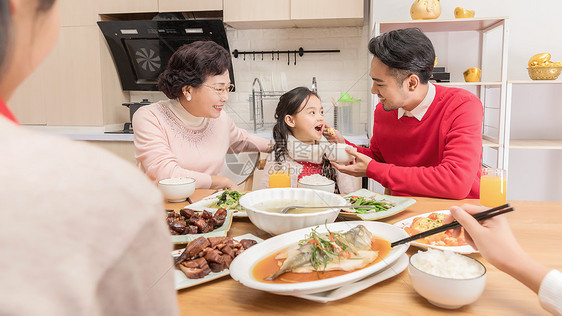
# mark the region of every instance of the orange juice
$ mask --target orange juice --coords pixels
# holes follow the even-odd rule
[[[481,177],[480,188],[480,204],[484,206],[491,207],[495,207],[506,203],[506,178],[501,175],[484,175],[484,173]]]
[[[289,173],[286,171],[275,171],[269,175],[269,188],[282,188],[291,187],[291,181]]]

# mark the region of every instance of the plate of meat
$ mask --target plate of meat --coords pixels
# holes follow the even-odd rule
[[[168,212],[166,220],[168,224],[171,235],[171,239],[174,244],[184,244],[203,236],[206,237],[222,237],[226,236],[231,225],[233,212],[223,209],[212,209],[199,211],[187,208],[184,208],[177,212],[173,211]]]
[[[176,263],[175,278],[176,291],[182,289],[205,283],[224,276],[229,275],[229,266],[233,259],[240,253],[263,240],[251,234],[234,237],[199,237],[188,244],[186,248],[174,251],[171,253]]]

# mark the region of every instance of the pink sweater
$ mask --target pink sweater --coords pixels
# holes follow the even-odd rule
[[[396,111],[385,112],[379,102],[375,110],[373,133],[369,149],[358,147],[358,151],[374,158],[368,166],[366,175],[392,191],[393,195],[427,196],[454,199],[479,198],[480,171],[482,151],[482,139],[481,133],[483,114],[483,108],[479,99],[471,93],[462,89],[445,87],[437,85],[435,99],[420,122],[415,117],[403,117],[398,120]]]
[[[170,110],[172,100],[166,100],[142,107],[135,112],[133,120],[134,132],[135,156],[140,168],[154,181],[172,177],[191,177],[196,179],[196,188],[207,189],[211,186],[211,175],[220,175],[226,154],[250,151],[267,151],[269,141],[260,137],[249,135],[247,131],[236,127],[234,123],[226,113],[222,112],[218,119],[210,119],[206,118],[200,127],[194,128],[186,125]]]

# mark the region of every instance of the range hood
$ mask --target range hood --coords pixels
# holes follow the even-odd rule
[[[119,21],[101,21],[97,23],[109,46],[121,83],[122,89],[126,91],[157,91],[157,79],[159,74],[164,71],[171,56],[177,49],[183,45],[202,40],[212,40],[230,52],[223,22],[217,19],[203,19],[201,20],[141,20]],[[234,75],[232,65],[229,71],[231,82],[234,83]]]

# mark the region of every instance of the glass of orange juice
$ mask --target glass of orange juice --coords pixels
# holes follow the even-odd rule
[[[484,206],[490,207],[494,207],[499,206],[506,203],[506,193],[507,175],[506,170],[497,168],[482,168],[481,178],[480,185],[480,204]]]
[[[291,187],[291,181],[289,172],[288,167],[284,164],[276,164],[269,174],[269,188],[286,188]]]

